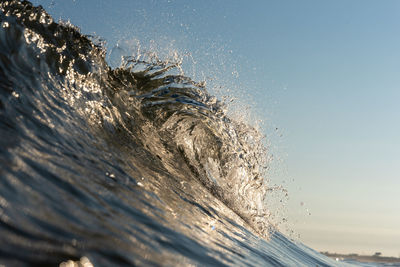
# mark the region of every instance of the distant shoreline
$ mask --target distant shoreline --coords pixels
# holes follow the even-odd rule
[[[342,254],[325,252],[321,252],[322,254],[334,259],[345,260],[355,260],[360,262],[369,263],[400,263],[400,258],[392,257],[388,257],[377,255],[368,255],[348,254]]]

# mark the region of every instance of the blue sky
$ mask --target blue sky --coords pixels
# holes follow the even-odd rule
[[[154,46],[160,55],[168,54],[172,49],[187,55],[186,67],[188,74],[197,79],[214,78],[209,84],[218,95],[231,94],[252,105],[252,111],[259,119],[263,119],[265,131],[277,159],[271,172],[271,181],[285,184],[290,194],[287,214],[295,231],[300,233],[302,241],[315,249],[342,252],[371,253],[380,251],[387,255],[400,256],[400,84],[400,1],[339,0],[331,1],[185,1],[181,0],[139,1],[35,0],[35,4],[40,3],[56,18],[68,19],[88,34],[94,33],[106,39],[110,49],[118,42],[133,43],[137,40],[145,47]]]

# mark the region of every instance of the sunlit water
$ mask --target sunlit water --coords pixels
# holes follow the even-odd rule
[[[293,242],[271,226],[269,209],[264,205],[271,189],[266,182],[264,168],[269,163],[266,150],[256,129],[231,119],[226,115],[224,103],[209,94],[203,86],[182,75],[176,62],[142,61],[132,58],[126,60],[123,67],[111,69],[105,61],[105,50],[80,34],[74,26],[56,24],[43,9],[31,6],[28,2],[2,1],[0,7],[0,265],[74,266],[114,266],[118,265],[165,266],[344,266],[349,264],[332,260],[299,243]]]

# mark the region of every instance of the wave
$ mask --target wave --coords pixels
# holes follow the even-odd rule
[[[21,261],[36,264],[60,262],[67,258],[76,259],[79,251],[92,251],[108,256],[99,264],[155,264],[143,255],[161,245],[170,249],[172,240],[181,257],[189,254],[182,243],[190,247],[191,258],[209,265],[232,262],[220,255],[218,261],[208,256],[211,245],[206,246],[200,260],[196,250],[201,245],[194,238],[204,234],[204,225],[246,231],[241,225],[240,219],[231,220],[230,209],[261,236],[268,237],[274,229],[269,221],[270,213],[265,205],[265,199],[270,189],[266,183],[267,150],[263,144],[261,134],[253,127],[228,117],[225,104],[207,92],[204,84],[196,82],[182,74],[179,62],[161,61],[155,58],[144,60],[127,56],[119,68],[110,68],[105,59],[106,51],[102,44],[92,41],[90,36],[82,35],[76,27],[68,23],[55,23],[41,6],[35,7],[27,1],[12,0],[0,2],[0,165],[0,230],[5,247],[0,248],[0,257],[7,258],[11,264]],[[162,254],[153,254],[155,262],[170,264]],[[186,216],[201,224],[193,226],[181,221]],[[239,240],[241,235],[235,233],[226,240]],[[186,234],[185,228],[199,228]],[[131,260],[128,255],[135,255],[135,260]],[[175,225],[171,230],[167,224]],[[240,247],[248,248],[243,242]]]

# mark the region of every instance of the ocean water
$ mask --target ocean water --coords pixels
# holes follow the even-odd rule
[[[165,62],[157,60],[140,61],[134,58],[127,58],[119,68],[110,68],[105,59],[106,49],[80,33],[78,28],[72,25],[55,23],[42,7],[33,7],[28,1],[1,1],[0,9],[0,266],[265,266],[348,266],[361,263],[334,261],[306,246],[287,237],[278,231],[270,221],[270,212],[265,204],[271,189],[265,181],[266,150],[256,129],[228,117],[225,104],[207,92],[205,86],[183,75],[177,62]]]

